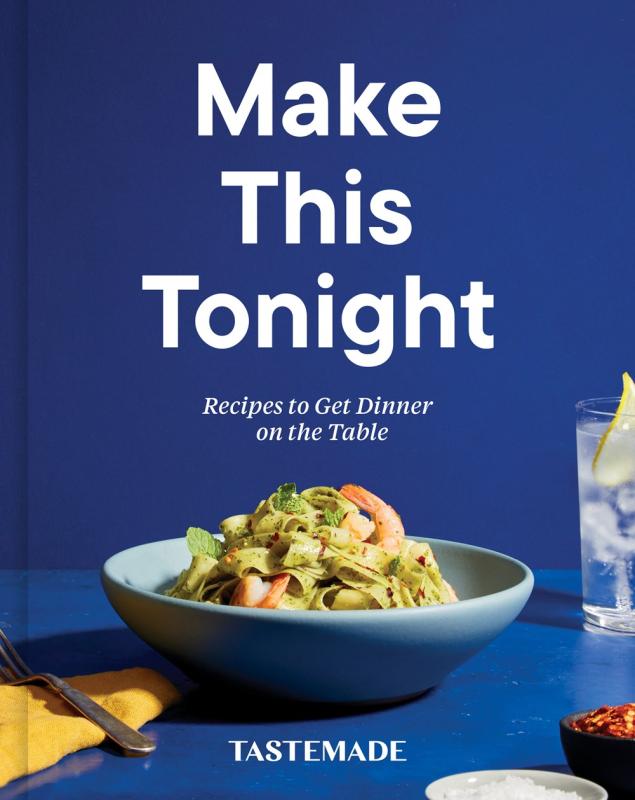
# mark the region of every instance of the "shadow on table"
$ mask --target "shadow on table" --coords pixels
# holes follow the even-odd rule
[[[14,644],[29,666],[35,671],[48,671],[63,677],[141,666],[156,669],[182,688],[185,681],[181,672],[169,662],[149,647],[131,631],[125,628],[116,629],[100,629],[31,639],[25,642],[15,641]]]
[[[167,711],[159,721],[199,724],[207,724],[211,722],[251,724],[335,719],[342,717],[358,717],[415,702],[424,695],[392,703],[348,705],[299,701],[287,698],[282,698],[219,680],[213,688],[198,687],[190,691],[179,705]],[[428,695],[435,690],[430,690],[424,694]]]
[[[14,642],[19,651],[31,668],[36,671],[48,671],[63,677],[141,666],[155,669],[170,679],[184,694],[183,701],[163,714],[158,722],[165,721],[198,724],[237,722],[244,723],[304,721],[350,716],[359,716],[415,701],[424,695],[389,704],[360,704],[350,705],[302,702],[270,695],[259,690],[246,688],[218,678],[209,680],[209,688],[198,687],[175,666],[153,650],[127,628],[79,632]]]
[[[558,765],[550,764],[542,765],[519,766],[518,769],[526,769],[540,771],[552,772],[569,775],[573,774],[570,769],[566,764],[556,764]]]
[[[531,624],[581,630],[583,629],[583,619],[581,610],[582,598],[578,595],[556,590],[539,587],[534,590],[527,605],[519,617],[519,621]]]

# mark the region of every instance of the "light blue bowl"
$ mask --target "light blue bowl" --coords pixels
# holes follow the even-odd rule
[[[408,609],[324,612],[251,609],[198,603],[162,596],[162,592],[191,561],[183,538],[145,544],[121,552],[106,561],[101,575],[107,597],[124,622],[145,641],[202,683],[209,678],[220,678],[275,694],[308,701],[345,703],[394,701],[424,692],[489,643],[515,619],[525,605],[533,586],[533,574],[523,563],[493,551],[450,541],[428,539],[446,577],[463,600],[453,605]]]

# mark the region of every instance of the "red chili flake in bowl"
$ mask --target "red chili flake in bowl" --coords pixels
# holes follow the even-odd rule
[[[423,554],[416,559],[418,562],[420,564],[425,567],[427,562],[426,563],[426,558]]]
[[[621,738],[630,738],[635,739],[635,703],[628,703],[618,706],[603,706],[587,714],[571,723],[571,728],[583,732]]]

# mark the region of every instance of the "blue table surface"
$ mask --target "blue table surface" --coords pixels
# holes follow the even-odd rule
[[[454,772],[493,768],[543,768],[566,771],[558,733],[558,718],[574,710],[635,700],[635,638],[585,631],[580,612],[580,577],[578,571],[538,571],[536,589],[521,618],[484,651],[448,677],[435,691],[404,704],[376,709],[309,707],[287,702],[253,701],[241,708],[241,696],[202,696],[178,671],[125,628],[103,595],[96,571],[0,571],[0,621],[34,667],[68,675],[141,665],[160,669],[187,693],[186,701],[143,729],[159,743],[156,752],[146,759],[127,759],[106,748],[95,748],[69,756],[54,767],[0,789],[0,800],[27,796],[36,800],[122,798],[163,800],[266,798],[422,798],[428,782]],[[257,762],[234,763],[229,739],[263,742],[270,739],[405,740],[406,762],[349,763]]]

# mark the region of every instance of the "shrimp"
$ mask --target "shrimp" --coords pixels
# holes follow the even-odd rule
[[[254,608],[263,608],[274,609],[278,607],[287,588],[291,576],[287,573],[281,573],[273,578],[272,581],[267,581],[256,575],[248,575],[242,578],[233,593],[230,605]]]
[[[363,541],[367,540],[371,536],[375,530],[375,524],[370,520],[358,512],[348,512],[341,521],[339,527],[348,531],[352,534],[353,538]]]
[[[375,526],[375,533],[378,546],[390,553],[400,553],[401,544],[405,537],[405,531],[400,517],[394,509],[378,497],[360,486],[352,484],[346,484],[340,490],[341,494],[360,508],[370,514]]]

